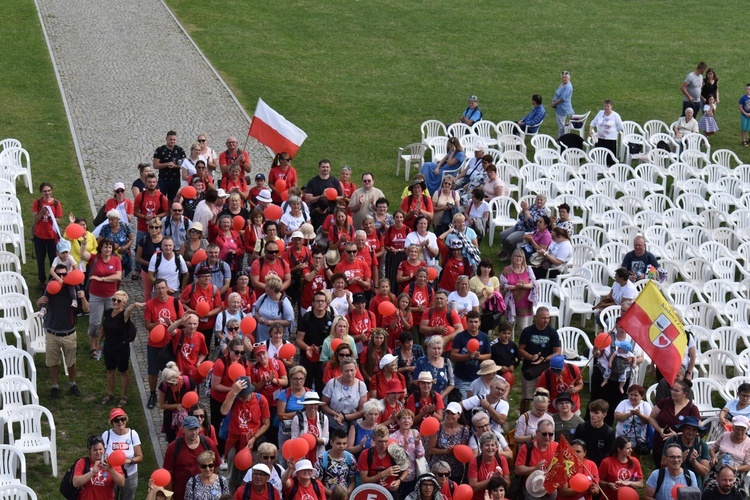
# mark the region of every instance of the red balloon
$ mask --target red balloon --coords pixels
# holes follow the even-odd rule
[[[85,275],[80,269],[76,269],[69,272],[68,273],[63,280],[65,284],[75,286],[82,284],[85,280]]]
[[[195,187],[191,186],[184,186],[180,191],[180,193],[184,199],[194,199],[197,195],[197,191]]]
[[[285,244],[283,239],[280,238],[275,241],[275,242],[277,245],[280,253],[282,253],[283,252],[285,248]]]
[[[257,322],[254,317],[250,316],[245,316],[240,323],[240,328],[243,334],[247,336],[253,334],[255,331],[257,326]]]
[[[395,314],[397,310],[395,305],[392,302],[384,301],[378,305],[378,312],[383,316],[391,316]]]
[[[49,295],[54,295],[60,292],[62,288],[62,286],[58,281],[54,280],[51,280],[47,285],[46,290]]]
[[[456,487],[452,496],[454,500],[471,500],[473,497],[473,490],[470,485],[466,484],[460,484],[456,486]]]
[[[471,338],[467,343],[467,348],[470,353],[472,353],[478,351],[480,347],[480,344],[478,340],[474,338]]]
[[[337,338],[332,340],[330,346],[332,351],[335,352],[338,347],[340,346],[343,341],[342,340]]]
[[[166,334],[166,328],[162,323],[155,325],[152,329],[149,334],[149,339],[152,343],[157,344],[163,341]]]
[[[279,179],[275,181],[274,186],[276,190],[280,193],[286,191],[287,187],[287,184],[285,179]]]
[[[228,367],[227,373],[229,377],[233,382],[237,380],[237,378],[241,377],[246,375],[246,369],[242,364],[238,363],[233,363]]]
[[[76,240],[81,238],[85,235],[86,231],[80,224],[76,223],[70,223],[65,229],[64,233],[66,238],[70,240]]]
[[[315,437],[311,434],[310,433],[306,433],[301,436],[301,438],[305,440],[308,446],[308,452],[317,448],[317,441]]]
[[[191,259],[191,263],[195,266],[204,261],[207,259],[207,255],[205,250],[203,249],[198,249],[193,255]]]
[[[621,486],[618,490],[618,494],[617,499],[620,500],[638,500],[639,496],[638,492],[634,489],[630,487],[625,486]]]
[[[334,201],[338,198],[338,193],[336,189],[332,187],[325,189],[325,197],[330,201]]]
[[[197,369],[199,374],[204,377],[206,377],[207,376],[209,371],[213,368],[214,363],[212,361],[206,360],[199,365]]]
[[[429,267],[428,270],[428,281],[433,281],[438,278],[438,273],[436,269],[433,267]]]
[[[453,449],[453,453],[456,458],[459,462],[465,463],[469,463],[474,457],[473,452],[469,446],[465,445],[456,445]]]
[[[170,483],[171,479],[171,475],[169,471],[163,468],[155,470],[152,474],[151,477],[155,486],[161,487],[165,487]]]
[[[392,444],[397,444],[396,440],[392,438],[390,438],[387,443],[387,447],[388,447]]]
[[[672,498],[676,500],[677,500],[678,494],[678,490],[681,488],[686,486],[687,485],[679,484],[675,484],[672,489],[671,492]]]
[[[511,388],[515,385],[515,380],[513,372],[509,371],[508,371],[500,375],[507,381]]]
[[[296,460],[303,458],[308,453],[309,449],[308,443],[305,439],[301,438],[296,438],[291,440],[290,451],[292,457]]]
[[[187,410],[199,402],[199,397],[196,391],[190,391],[186,392],[182,399],[181,403],[183,408]]]
[[[204,301],[201,301],[196,304],[195,311],[198,316],[202,318],[203,317],[207,316],[211,309],[211,307],[208,302]]]
[[[609,333],[600,333],[595,337],[594,344],[598,349],[606,349],[611,343],[611,337]]]
[[[582,493],[588,490],[591,485],[591,480],[585,475],[581,473],[577,473],[569,479],[570,488],[579,493]]]
[[[235,467],[239,470],[244,471],[248,469],[253,465],[252,454],[250,450],[246,448],[244,448],[235,455],[234,461]]]
[[[236,215],[232,220],[232,227],[235,231],[239,231],[243,230],[246,224],[246,220],[240,215]]]
[[[424,436],[431,436],[437,433],[440,426],[440,422],[434,417],[425,417],[420,427],[420,433]]]
[[[292,458],[291,448],[292,448],[292,439],[285,441],[283,445],[282,446],[282,454],[284,458],[288,460]]]
[[[278,353],[279,358],[287,360],[293,358],[296,353],[296,347],[291,343],[284,344],[279,350]]]
[[[288,201],[288,200],[290,196],[289,191],[282,191],[280,195],[282,201]]]
[[[281,207],[272,204],[265,207],[264,214],[267,220],[279,220],[283,214]]]
[[[115,450],[107,456],[107,461],[110,465],[118,467],[124,465],[126,458],[125,453],[121,450]]]

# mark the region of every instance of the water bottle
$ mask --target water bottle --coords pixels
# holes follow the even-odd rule
[[[724,454],[722,458],[722,465],[725,466],[729,466],[730,462],[730,458],[729,454]]]
[[[97,349],[96,360],[96,361],[100,361],[102,355],[102,351],[101,347],[98,351]]]

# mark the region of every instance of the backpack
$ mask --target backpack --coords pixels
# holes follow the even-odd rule
[[[328,466],[329,462],[329,449],[322,454],[322,459],[321,463],[323,476],[321,478],[326,474],[326,470]],[[344,450],[344,457],[348,466],[351,468],[354,464],[354,458],[352,454]]]
[[[164,224],[164,228],[163,232],[164,236],[172,237],[173,235],[173,231],[172,226],[169,222],[169,218],[168,216],[166,223]],[[187,233],[189,228],[190,222],[190,221],[187,217],[183,216],[182,219],[183,225],[186,232]],[[169,228],[168,232],[167,228]]]
[[[139,207],[141,214],[145,214],[146,213],[143,207],[143,204],[145,196],[144,193],[147,191],[143,191],[139,194],[141,194],[141,202],[139,206]],[[159,191],[158,189],[155,191],[159,192],[159,207],[157,208],[160,208],[162,204],[162,200],[166,200],[166,198],[164,194]],[[158,209],[156,213],[160,213],[158,211]]]
[[[83,473],[85,474],[90,471],[91,465],[89,458],[86,457],[75,460],[69,469],[65,473],[60,484],[59,491],[63,497],[69,500],[74,500],[78,498],[79,488],[74,487],[72,482],[75,469],[79,460],[84,460],[84,466]]]
[[[426,286],[428,297],[428,302],[432,304],[434,297],[434,292],[431,285],[428,283]],[[412,298],[414,295],[414,291],[416,286],[416,282],[412,281],[407,288],[408,289],[408,293]],[[430,320],[431,318],[431,311],[430,313]],[[429,310],[432,311],[432,309]]]
[[[175,446],[173,456],[173,463],[176,463],[179,454],[184,443],[184,437],[180,437],[176,438],[175,442]],[[201,434],[199,434],[200,445],[207,451],[212,451],[205,436]]]
[[[294,499],[299,489],[299,481],[297,477],[293,478],[294,484],[290,491],[285,498]],[[324,499],[326,495],[321,496],[321,492],[319,484],[317,479],[313,478],[311,483],[314,491],[318,499]]]
[[[243,500],[249,500],[251,496],[252,486],[251,482],[245,483],[245,488],[243,492],[243,497],[242,495]],[[267,485],[268,496],[269,500],[276,500],[276,491],[274,487],[270,483],[266,483]]]
[[[174,253],[174,260],[176,269],[178,273],[178,277],[179,285],[181,285],[183,280],[184,274],[181,270],[183,259],[178,253]],[[156,256],[154,268],[154,276],[157,277],[158,270],[160,265],[162,261],[162,252],[157,252]],[[191,292],[194,291],[194,287]]]
[[[526,476],[515,476],[511,481],[508,491],[509,491],[508,498],[512,500],[520,500],[524,498],[524,493]],[[533,440],[525,443],[527,454],[525,464],[526,468],[530,466],[530,462],[533,449]]]
[[[655,498],[664,482],[666,475],[666,468],[660,468],[658,473],[657,482],[654,493],[654,498]],[[686,483],[687,488],[692,486],[692,480],[689,471],[683,469],[683,473],[687,484]]]

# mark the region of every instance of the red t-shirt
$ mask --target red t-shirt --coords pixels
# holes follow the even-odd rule
[[[593,482],[598,484],[600,481],[600,475],[597,467],[595,463],[587,458],[583,460],[585,469],[580,472],[593,480]],[[578,500],[582,499],[587,500],[592,500],[593,497],[591,493],[587,491],[583,495],[579,493],[572,495],[565,495],[558,493],[557,499],[561,500]],[[613,493],[613,496],[607,497],[611,499],[618,497],[617,493]]]
[[[184,308],[182,303],[169,295],[165,303],[156,298],[149,300],[146,304],[144,317],[147,322],[153,323],[160,322],[167,328],[173,322],[182,317],[184,313]],[[167,333],[161,342],[157,343],[153,343],[149,336],[148,346],[159,348],[166,346],[170,341],[170,337]],[[177,305],[177,310],[175,310],[175,302]]]
[[[376,399],[384,399],[387,395],[386,391],[387,389],[386,385],[388,381],[382,371],[379,371],[372,376],[370,383],[370,390],[376,390]],[[406,383],[404,375],[399,372],[392,374],[399,379],[402,388],[406,390]],[[403,394],[398,398],[403,400]]]
[[[236,150],[235,154],[228,154],[228,151],[225,150],[224,152],[220,153],[219,160],[219,166],[227,166],[233,163],[237,162],[239,156]],[[242,155],[246,166],[250,166],[250,158],[248,153],[246,150],[242,150]]]
[[[235,400],[232,407],[227,439],[226,446],[227,450],[239,442],[239,449],[246,447],[248,439],[247,433],[251,431],[256,431],[261,427],[263,419],[270,419],[270,411],[267,399],[263,396],[257,393],[252,393],[247,401],[242,401],[238,396]]]
[[[223,176],[220,182],[220,187],[230,194],[231,189],[235,187],[243,193],[249,193],[248,185],[244,176],[240,175],[236,181],[232,180],[227,174],[227,176]]]
[[[205,341],[204,335],[197,330],[190,339],[186,334],[181,348],[177,355],[177,364],[181,371],[185,375],[189,375],[191,369],[195,368],[200,354],[208,355],[208,350]],[[174,349],[178,346],[182,332],[179,328],[172,337],[172,341]]]
[[[322,229],[327,235],[333,226],[335,226],[335,214],[331,214],[327,216],[322,225]],[[352,230],[353,219],[348,215],[347,220],[348,225]],[[353,237],[353,230],[352,232],[352,239]]]
[[[122,271],[122,264],[120,258],[114,255],[110,255],[109,262],[105,263],[99,254],[92,256],[89,263],[91,270],[91,276],[96,276],[105,278]],[[100,297],[111,297],[117,292],[119,283],[117,282],[102,282],[95,280],[90,280],[89,290],[91,294]]]
[[[268,488],[274,488],[270,483],[266,483],[264,487],[264,491],[261,493],[257,493],[253,487],[252,482],[248,482],[243,485],[236,490],[233,499],[236,500],[243,500],[246,488],[250,488],[250,493],[249,500],[269,500],[269,493]],[[276,496],[272,498],[279,498],[278,492],[276,492]]]
[[[445,326],[451,326],[462,323],[457,311],[447,308],[441,311],[434,308],[426,310],[425,314],[428,319],[428,324],[426,325],[430,327]],[[446,342],[444,352],[450,351],[452,348],[452,341]]]
[[[439,288],[447,290],[452,292],[456,290],[456,283],[459,276],[464,275],[472,276],[471,269],[466,260],[462,258],[461,259],[457,259],[450,257],[445,263],[440,281],[439,282]]]
[[[223,303],[217,289],[213,285],[203,288],[197,283],[186,288],[181,293],[180,298],[188,303],[190,307],[195,310],[198,302],[208,302],[211,310],[217,307],[222,307]],[[199,318],[199,329],[204,330],[213,329],[216,321],[216,316]]]
[[[405,291],[411,295],[411,300],[410,307],[424,307],[428,308],[424,313],[428,312],[434,297],[434,292],[428,284],[423,287],[416,285],[412,288],[407,288]],[[414,324],[418,326],[422,319],[423,312],[419,311],[412,311]]]
[[[293,187],[298,183],[296,168],[290,166],[285,173],[280,165],[271,168],[268,178],[268,185],[271,186],[276,187],[276,182],[280,179],[284,179],[286,183],[285,191]],[[272,192],[272,198],[275,204],[281,204],[283,200],[281,198],[276,192]]]
[[[410,195],[403,199],[400,208],[403,212],[407,214],[418,208],[434,213],[433,204],[431,198],[422,193],[422,200],[414,196]],[[413,225],[414,219],[410,219],[404,223],[412,229],[414,229]]]
[[[298,482],[298,488],[296,493],[292,498],[290,495],[291,489],[284,488],[284,500],[313,500],[317,498],[319,500],[326,500],[326,495],[321,481],[317,479],[312,479],[317,483],[318,489],[320,492],[320,498],[316,494],[313,485],[304,486]],[[292,482],[295,482],[293,477]]]
[[[378,258],[375,254],[375,250],[373,247],[372,251],[368,246],[363,247],[365,248],[358,250],[357,258],[362,259],[366,262],[369,267],[378,266],[379,264]]]
[[[381,302],[390,302],[397,306],[397,301],[396,297],[392,293],[388,296],[384,296],[379,293],[375,294],[370,301],[368,309],[374,314],[375,318],[376,325],[379,327],[383,326],[383,318],[378,309]]]
[[[117,208],[121,202],[119,202],[114,198],[110,198],[105,205],[105,213],[109,212],[109,211]],[[130,199],[126,198],[124,199],[125,205],[125,210],[128,215],[134,214],[134,204]]]
[[[89,482],[85,483],[78,493],[77,499],[92,500],[107,500],[113,498],[115,485],[113,477],[104,470],[100,469],[98,473],[92,476]],[[74,477],[84,475],[84,468],[87,458],[81,458],[76,464],[74,471]],[[122,475],[123,471],[120,466],[112,467]],[[92,468],[90,463],[89,469]]]
[[[349,335],[364,335],[364,339],[360,340],[366,344],[372,331],[376,326],[376,321],[375,316],[371,311],[365,310],[362,314],[354,310],[347,315],[347,319],[349,323]]]
[[[330,288],[324,269],[320,269],[314,278],[310,281],[305,281],[300,300],[302,308],[308,308],[312,306],[313,296],[315,292]],[[303,272],[304,274],[308,274],[312,271],[312,267],[307,267]]]
[[[309,247],[303,245],[299,252],[294,249],[290,243],[281,256],[288,265],[290,269],[299,264],[303,263],[309,266],[312,262],[312,253]]]
[[[507,459],[501,455],[495,456],[490,464],[485,463],[482,459],[481,463],[478,456],[470,461],[467,476],[469,478],[473,478],[480,482],[485,480],[495,472],[497,467],[501,467],[503,476],[509,475],[510,473]],[[473,500],[485,500],[484,491],[474,492]]]
[[[395,464],[391,459],[390,455],[386,452],[384,457],[380,457],[374,447],[372,448],[363,450],[358,460],[358,469],[360,472],[367,471],[369,477],[375,476],[384,470],[389,468]],[[386,488],[399,477],[396,476],[389,476],[381,479],[379,482],[380,485]],[[374,454],[370,465],[368,467],[368,456],[371,452]]]
[[[534,466],[544,459],[549,467],[557,451],[558,443],[553,441],[552,441],[546,450],[542,452],[537,446],[535,442],[533,446],[531,458],[529,462],[529,466]],[[527,450],[526,444],[519,446],[519,450],[514,463],[524,465],[526,464]]]
[[[276,274],[283,282],[286,275],[290,274],[290,268],[286,261],[277,257],[273,264],[266,261],[265,257],[254,260],[252,264],[249,273],[251,277],[255,276],[261,284],[265,284],[265,277],[269,274]],[[266,289],[261,289],[264,294]]]
[[[134,205],[137,213],[145,215],[152,215],[154,216],[168,211],[168,200],[157,188],[153,195],[146,191],[141,192],[136,196]],[[143,232],[148,232],[147,224],[149,223],[143,218],[138,218],[137,223],[137,230]]]
[[[404,321],[399,313],[385,318],[384,317],[382,327],[386,329],[388,333],[388,347],[392,350],[400,345],[400,335],[405,331],[411,331],[412,327],[415,325],[413,313],[408,312]]]
[[[342,182],[344,181],[340,181],[340,184],[342,188],[343,195],[348,198],[351,198],[352,195],[357,188],[356,184],[350,181],[347,183]]]
[[[410,231],[410,227],[404,225],[399,229],[394,226],[391,226],[386,229],[384,237],[384,245],[396,249],[404,249],[405,243],[406,238]]]
[[[420,260],[417,265],[412,265],[407,259],[399,264],[398,268],[402,273],[403,277],[411,277],[411,280],[403,282],[399,285],[400,287],[400,292],[404,292],[408,285],[415,280],[417,270],[423,267],[427,267],[426,263]]]
[[[49,212],[45,207],[49,206],[53,212],[55,220],[63,216],[63,210],[60,202],[53,199],[50,203],[46,202],[41,199],[35,199],[32,205],[32,211],[34,215],[38,214],[43,208],[44,212],[42,218],[33,228],[33,233],[37,238],[44,239],[54,239],[56,242],[59,238],[54,229],[52,217],[50,217]]]
[[[367,235],[367,244],[373,249],[375,253],[379,252],[383,246],[383,237],[375,230],[369,235]]]
[[[644,479],[642,469],[638,460],[631,457],[632,465],[620,463],[616,456],[610,456],[604,458],[598,468],[600,480],[604,482],[609,483],[620,481],[636,481]],[[617,492],[613,489],[609,487],[600,486],[608,498],[617,498]]]
[[[358,258],[352,263],[344,258],[335,268],[335,273],[342,273],[346,276],[348,284],[347,289],[353,293],[363,292],[365,290],[357,283],[350,283],[354,278],[365,281],[369,281],[371,278],[371,268],[366,264],[364,260]]]
[[[408,398],[406,402],[406,408],[412,411],[416,416],[422,408],[430,404],[434,404],[436,410],[443,410],[445,406],[443,399],[440,393],[434,392],[434,399],[430,398],[424,399],[420,397],[418,393],[412,393]]]
[[[213,366],[212,375],[221,378],[220,384],[230,388],[234,382],[229,377],[224,356],[219,356]],[[212,388],[210,391],[210,397],[215,400],[223,403],[225,400],[228,393],[218,391]],[[245,375],[249,377],[251,373],[251,366],[247,363],[245,366]]]
[[[569,392],[569,388],[575,385],[576,382],[582,379],[579,367],[567,363],[558,376],[553,370],[549,369],[542,373],[537,382],[537,387],[546,388],[550,393],[550,401],[554,401],[560,393]],[[577,393],[571,395],[573,406],[572,411],[575,412],[580,409],[580,395]],[[551,404],[548,411],[551,415],[557,413],[556,409]]]
[[[441,495],[442,495],[444,500],[453,500],[452,494],[450,488],[450,479],[445,482],[443,486],[440,490]],[[458,485],[454,483],[454,490],[455,492],[455,487]]]
[[[343,245],[347,242],[354,240],[354,229],[351,221],[348,226],[348,231],[340,230],[335,224],[331,224],[328,230],[328,239],[330,244],[334,244],[341,241],[340,253],[343,253]]]
[[[262,378],[270,382],[274,378],[278,379],[287,375],[286,368],[282,362],[275,358],[268,360],[268,366],[264,367],[258,362],[251,366],[250,380],[253,384],[257,384]],[[270,384],[266,384],[260,392],[269,402],[270,406],[274,407],[278,404],[275,398],[275,393],[283,389],[279,384],[274,385]]]
[[[231,293],[238,293],[241,298],[241,304],[240,309],[246,314],[250,314],[252,311],[252,306],[255,302],[257,300],[257,296],[254,289],[248,286],[244,293],[241,292],[234,287],[230,287],[227,293],[227,299]],[[223,306],[226,307],[226,301]]]

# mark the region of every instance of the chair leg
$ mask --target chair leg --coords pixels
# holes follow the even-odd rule
[[[490,224],[489,233],[489,246],[491,247],[493,246],[494,238],[495,227],[491,225]]]
[[[407,160],[405,160],[405,181],[408,182],[410,178],[410,174],[411,160],[409,159]]]

